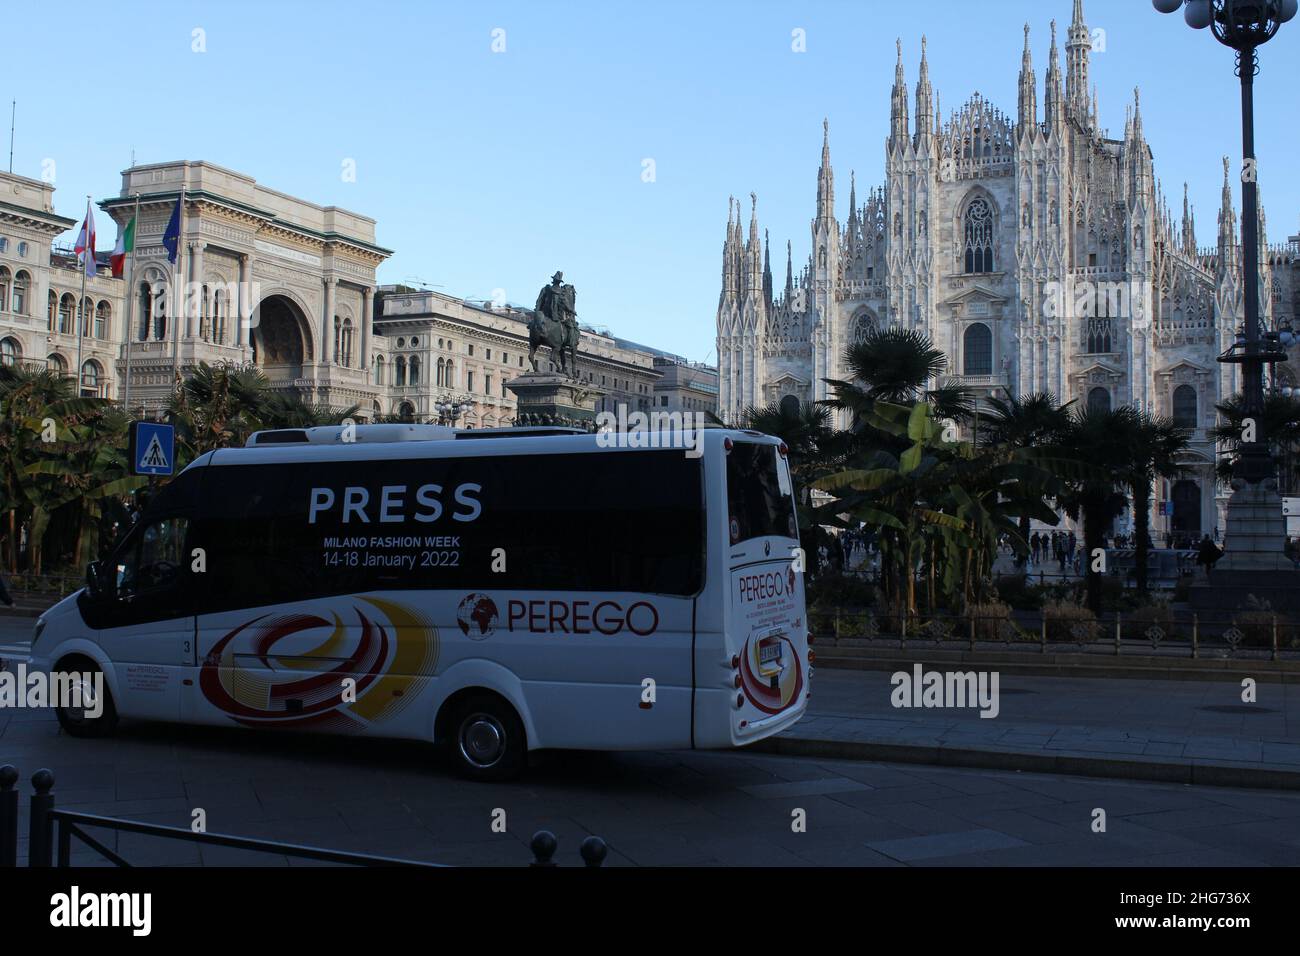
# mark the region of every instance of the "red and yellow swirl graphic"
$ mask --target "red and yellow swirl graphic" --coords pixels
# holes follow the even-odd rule
[[[331,621],[312,613],[267,614],[242,624],[218,640],[203,660],[198,680],[202,694],[213,705],[239,723],[251,726],[277,726],[345,732],[389,719],[405,707],[434,672],[439,654],[439,636],[433,624],[411,608],[378,598],[360,598],[366,607],[353,604],[347,620],[331,610]],[[330,627],[330,634],[317,646],[289,654],[277,653],[276,646],[296,634]]]
[[[784,645],[779,672],[765,676],[761,674],[759,657],[761,641],[756,641],[753,636],[747,640],[741,659],[742,690],[747,700],[765,714],[777,714],[797,701],[802,688],[802,668],[797,651],[788,637],[781,635],[776,638]]]

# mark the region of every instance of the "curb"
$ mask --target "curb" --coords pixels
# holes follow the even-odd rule
[[[1070,753],[1042,754],[1006,750],[965,748],[940,745],[921,745],[776,736],[751,744],[744,749],[781,755],[920,764],[951,767],[1005,770],[1138,780],[1207,786],[1289,790],[1300,790],[1300,770],[1272,769],[1249,764],[1225,762],[1179,762],[1127,757],[1122,758]]]

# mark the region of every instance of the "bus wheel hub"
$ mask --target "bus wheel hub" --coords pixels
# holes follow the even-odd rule
[[[466,759],[479,766],[489,766],[499,759],[504,750],[505,742],[505,730],[494,717],[486,714],[474,714],[464,722],[460,736],[460,749]]]

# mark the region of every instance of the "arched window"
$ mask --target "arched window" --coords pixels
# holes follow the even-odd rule
[[[1112,338],[1111,334],[1112,324],[1110,318],[1090,318],[1085,320],[1085,344],[1087,353],[1110,353],[1112,349]]]
[[[1193,386],[1185,384],[1179,386],[1174,390],[1172,405],[1172,420],[1177,427],[1192,429],[1196,428],[1198,423],[1198,399],[1196,390]]]
[[[81,397],[99,397],[103,386],[102,375],[102,369],[96,360],[88,360],[83,363],[81,374]]]
[[[1089,412],[1099,414],[1111,411],[1111,397],[1110,393],[1106,388],[1100,387],[1094,387],[1089,391],[1087,404]]]
[[[402,421],[408,422],[413,421],[415,413],[414,405],[408,401],[403,401],[399,408],[399,416]]]
[[[406,386],[406,362],[404,357],[399,356],[395,360],[394,364],[395,374],[394,384],[397,386]]]
[[[165,292],[156,285],[150,289],[154,301],[153,316],[154,336],[157,341],[165,341],[168,333],[168,300]]]
[[[869,332],[875,327],[875,320],[873,315],[869,312],[862,312],[854,317],[850,330],[850,342],[854,344],[858,343],[864,340]]]
[[[455,387],[456,383],[454,360],[448,358],[445,363],[444,372],[444,386],[450,388]]]
[[[350,318],[345,318],[342,323],[341,334],[341,341],[340,364],[346,367],[351,367],[352,354],[353,348],[353,326]]]
[[[409,385],[420,385],[420,360],[418,356],[411,356],[409,364]]]
[[[70,335],[73,331],[74,313],[76,309],[76,298],[70,293],[66,293],[59,299],[58,316],[58,332]]]
[[[985,197],[979,196],[972,200],[967,209],[964,219],[964,271],[969,274],[992,272],[994,268],[993,253],[994,227],[993,209]]]
[[[48,293],[48,318],[47,325],[48,331],[53,332],[56,328],[56,313],[58,305],[58,299],[56,294],[52,289]]]
[[[0,312],[7,311],[8,307],[9,295],[11,283],[11,275],[8,267],[0,266]]]
[[[94,319],[94,337],[100,339],[109,339],[110,333],[111,305],[105,300],[101,300],[95,308]]]
[[[443,359],[439,358],[436,362],[435,373],[435,385],[439,387],[444,386],[445,362]]]
[[[50,371],[62,375],[67,375],[67,362],[59,353],[51,353],[47,358],[47,366]]]
[[[139,291],[139,313],[140,317],[139,340],[144,341],[148,339],[149,330],[153,315],[153,300],[148,283],[141,283]]]
[[[375,384],[380,385],[385,384],[384,376],[385,370],[385,361],[383,357],[376,355],[374,361],[374,378]]]
[[[800,408],[800,403],[798,398],[793,395],[786,395],[779,401],[779,408],[783,416],[792,417],[798,415]]]
[[[12,294],[11,307],[13,313],[21,315],[28,315],[28,292],[31,281],[30,276],[25,270],[16,272]]]
[[[226,315],[223,309],[222,290],[217,288],[213,293],[212,306],[212,341],[216,344],[224,344],[225,336]]]
[[[0,365],[14,367],[21,358],[21,348],[16,339],[8,337],[0,340]]]
[[[94,310],[94,306],[92,301],[89,297],[85,297],[82,301],[79,313],[80,334],[84,337],[90,337],[92,333],[92,318]]]
[[[993,361],[992,348],[992,334],[988,326],[982,323],[974,323],[966,329],[963,340],[964,374],[970,376],[986,376],[992,374]]]

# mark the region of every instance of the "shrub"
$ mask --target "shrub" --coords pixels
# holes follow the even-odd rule
[[[806,599],[809,606],[814,606],[828,610],[837,607],[872,607],[876,601],[876,589],[870,582],[858,576],[842,574],[826,571],[806,583]]]
[[[1248,595],[1245,607],[1234,614],[1232,623],[1243,635],[1242,644],[1248,646],[1271,646],[1275,623],[1280,644],[1289,630],[1290,623],[1286,617],[1274,611],[1267,600],[1260,601],[1254,594]]]
[[[987,603],[973,604],[967,608],[967,620],[974,619],[976,640],[997,641],[1006,639],[1014,630],[1014,626],[1011,622],[1011,607],[1003,603],[995,601]],[[1009,624],[1012,630],[1005,630]],[[969,629],[964,636],[969,636]]]
[[[1097,618],[1090,609],[1069,602],[1054,602],[1046,605],[1043,610],[1046,621],[1047,637],[1049,641],[1072,642],[1095,639],[1098,632]],[[1082,625],[1081,634],[1076,634],[1074,629]]]
[[[995,583],[996,592],[1001,601],[1016,609],[1035,610],[1041,607],[1043,599],[1042,590],[1029,584],[1025,574],[999,576]]]

